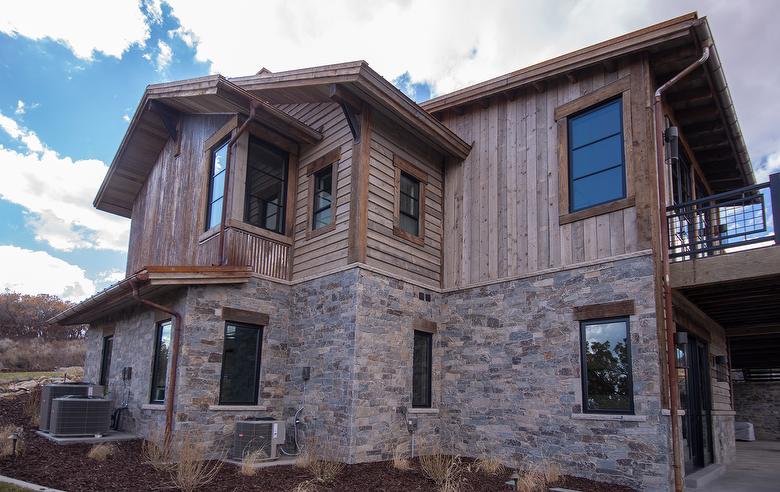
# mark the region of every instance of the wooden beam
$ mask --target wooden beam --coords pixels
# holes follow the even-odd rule
[[[780,246],[768,246],[770,247],[759,248],[685,261],[671,263],[670,279],[672,288],[676,289],[697,287],[714,284],[747,280],[770,276],[780,276]]]
[[[149,100],[148,107],[149,111],[157,115],[163,124],[169,136],[173,141],[177,141],[178,127],[180,116],[178,112],[170,107],[156,100]]]
[[[352,154],[350,208],[348,242],[348,263],[362,263],[366,262],[368,215],[368,197],[370,158],[370,145],[373,121],[371,107],[366,104],[362,109],[360,115],[361,139],[354,142]]]
[[[627,316],[635,314],[635,305],[634,300],[623,300],[614,302],[574,307],[574,320],[583,320],[607,318],[623,316]]]

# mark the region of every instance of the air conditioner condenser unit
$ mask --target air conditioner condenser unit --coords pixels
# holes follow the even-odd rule
[[[109,399],[71,396],[52,399],[49,427],[49,433],[56,437],[81,436],[95,436],[107,434],[110,430],[112,406],[113,402]]]
[[[241,460],[248,454],[257,450],[261,450],[265,453],[266,459],[275,459],[278,457],[277,448],[285,443],[286,437],[285,421],[268,417],[251,420],[236,421],[233,443],[230,455],[231,459]]]
[[[44,431],[49,431],[49,427],[51,408],[53,399],[69,395],[85,397],[90,396],[99,396],[103,394],[103,386],[80,382],[74,382],[72,383],[56,383],[48,384],[43,387],[41,395],[39,421],[39,430]]]

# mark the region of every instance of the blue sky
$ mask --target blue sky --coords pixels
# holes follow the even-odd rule
[[[419,101],[694,9],[709,15],[754,163],[763,172],[780,167],[780,130],[775,129],[780,69],[761,62],[764,50],[780,44],[777,33],[762,27],[778,10],[772,2],[758,2],[750,14],[722,2],[671,2],[661,10],[656,2],[640,1],[628,7],[617,1],[600,2],[569,0],[553,5],[542,1],[475,3],[435,1],[380,2],[369,7],[358,1],[288,3],[274,0],[263,5],[226,0],[224,9],[213,9],[210,2],[142,0],[48,2],[31,0],[5,3],[0,27],[0,165],[4,175],[0,187],[0,287],[31,293],[47,292],[79,299],[123,277],[128,221],[94,210],[90,204],[147,84],[220,72],[228,76],[250,74],[265,66],[275,71],[363,58],[412,98]],[[744,70],[761,71],[761,77],[740,77]],[[429,22],[434,13],[442,22]]]

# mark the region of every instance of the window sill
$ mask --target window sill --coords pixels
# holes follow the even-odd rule
[[[319,236],[330,232],[334,230],[336,225],[334,221],[329,224],[313,230],[307,230],[305,237],[307,241],[308,240],[315,238]]]
[[[263,411],[267,410],[267,407],[263,405],[209,405],[208,410],[211,411]]]
[[[665,409],[665,408],[661,410],[661,415],[668,416],[672,415],[670,409]],[[679,415],[677,416],[682,416],[686,415],[686,411],[684,410],[678,409],[677,414]]]
[[[165,405],[161,403],[159,404],[142,404],[141,407],[142,410],[160,411],[164,411],[165,409]]]
[[[198,238],[198,243],[201,244],[215,236],[219,234],[220,230],[220,226],[215,226],[200,234]]]
[[[420,246],[424,245],[424,238],[420,235],[414,235],[404,230],[397,226],[393,226],[393,235],[401,238]]]
[[[572,213],[562,214],[559,217],[559,225],[563,225],[593,217],[613,212],[634,206],[635,204],[635,196],[629,196],[629,197],[598,205]]]
[[[645,415],[610,414],[599,414],[579,413],[571,414],[571,418],[575,420],[609,421],[641,422],[647,421],[647,416]]]
[[[411,408],[407,410],[407,414],[413,415],[417,414],[418,415],[439,415],[439,408]]]

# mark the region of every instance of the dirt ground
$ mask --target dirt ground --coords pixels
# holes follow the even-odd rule
[[[150,491],[175,489],[168,474],[157,470],[142,461],[140,441],[117,442],[115,453],[105,461],[101,462],[86,458],[91,446],[86,444],[61,446],[35,434],[24,412],[25,403],[30,395],[22,395],[14,398],[0,399],[0,427],[13,424],[24,428],[25,451],[21,456],[0,458],[0,474],[37,484],[70,491]],[[400,471],[392,467],[388,461],[351,465],[347,465],[334,483],[317,485],[315,490],[352,491],[436,491],[435,484],[424,476],[415,462],[411,470]],[[225,464],[214,481],[201,489],[211,491],[291,491],[299,484],[312,478],[306,470],[291,466],[284,466],[261,469],[252,477],[241,475],[236,466]],[[464,474],[463,491],[490,491],[511,490],[504,482],[509,478],[510,471],[493,476],[471,471]],[[596,482],[574,477],[564,477],[554,485],[589,492],[633,492],[630,488]]]

